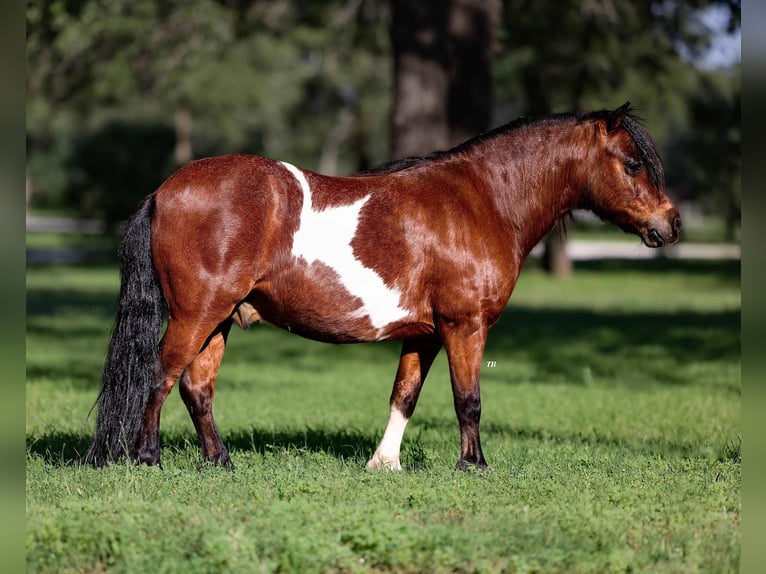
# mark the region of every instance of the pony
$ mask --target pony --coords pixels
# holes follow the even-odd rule
[[[370,469],[401,469],[400,443],[433,360],[445,348],[461,443],[457,469],[487,468],[480,440],[480,371],[486,338],[509,300],[527,255],[555,224],[576,209],[588,209],[654,248],[678,241],[681,225],[680,214],[665,192],[663,168],[654,143],[626,103],[615,109],[517,120],[469,140],[448,151],[396,161],[373,170],[344,177],[330,177],[280,161],[242,153],[196,160],[179,169],[143,201],[128,223],[118,253],[121,281],[115,321],[102,373],[94,435],[85,456],[86,463],[100,466],[127,456],[141,464],[160,465],[160,413],[166,397],[176,383],[199,438],[203,459],[232,470],[232,461],[215,425],[212,409],[215,384],[230,329],[265,321],[309,339],[338,344],[402,340],[402,349],[390,399],[389,419],[379,444],[367,464]]]

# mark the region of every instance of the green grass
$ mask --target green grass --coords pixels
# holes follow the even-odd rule
[[[386,422],[388,397],[400,347],[394,344],[335,346],[310,342],[266,326],[232,334],[217,387],[215,414],[237,470],[231,473],[201,465],[194,431],[176,390],[167,401],[162,420],[163,470],[119,463],[101,471],[77,465],[76,459],[86,446],[92,424],[84,421],[95,396],[119,281],[113,269],[101,267],[32,267],[27,272],[27,563],[29,572],[695,572],[738,572],[740,557],[740,287],[738,262],[653,261],[579,264],[573,278],[553,282],[533,268],[525,270],[505,315],[491,333],[482,374],[483,442],[492,473],[460,473],[453,470],[460,448],[444,353],[437,359],[403,443],[403,473],[369,473],[364,469]]]

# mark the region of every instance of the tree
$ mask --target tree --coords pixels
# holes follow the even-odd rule
[[[393,0],[391,32],[394,61],[395,91],[391,121],[392,158],[400,158],[445,149],[489,128],[493,105],[490,66],[493,32],[499,13],[499,2],[471,0],[409,2],[405,0]]]
[[[693,113],[686,99],[700,86],[691,60],[704,50],[710,33],[695,15],[708,6],[729,6],[731,27],[739,26],[739,1],[654,2],[603,0],[548,3],[525,0],[426,0],[422,2],[347,0],[308,2],[287,0],[32,0],[27,3],[27,181],[33,202],[64,207],[68,200],[94,206],[94,190],[104,193],[112,186],[85,182],[92,166],[84,165],[83,142],[123,134],[125,141],[139,142],[148,126],[174,133],[174,146],[139,146],[137,153],[166,154],[147,163],[167,173],[188,158],[243,151],[281,158],[329,173],[343,173],[365,168],[388,159],[445,149],[491,126],[521,115],[617,106],[629,98],[650,121],[649,129],[661,145],[674,133],[698,129],[690,120]],[[154,186],[155,177],[136,185],[144,194]],[[670,158],[687,167],[691,160],[680,152]],[[121,146],[103,140],[103,149],[117,153]],[[686,178],[681,168],[667,170]],[[135,126],[136,138],[125,135]]]
[[[523,102],[522,107],[529,115],[543,115],[558,111],[575,111],[620,104],[629,98],[641,110],[654,109],[666,115],[680,83],[690,83],[688,77],[695,69],[688,61],[703,52],[710,42],[711,32],[701,21],[702,10],[711,5],[724,6],[730,10],[730,27],[738,26],[741,4],[736,0],[717,1],[699,0],[672,2],[645,2],[641,0],[582,2],[578,0],[565,0],[555,3],[535,2],[531,0],[506,0],[504,16],[505,52],[500,69],[505,73],[496,78],[501,90],[510,91],[504,83],[521,84],[521,90],[515,92]],[[555,229],[546,240],[545,264],[553,275],[565,275],[571,271],[571,263],[566,255],[560,230]]]
[[[697,201],[707,212],[717,214],[723,218],[726,240],[736,240],[736,231],[741,222],[741,198],[740,194],[741,178],[741,86],[740,82],[741,66],[732,73],[709,73],[702,76],[690,99],[689,108],[690,122],[679,133],[672,146],[672,151],[679,156],[677,165],[673,165],[668,175],[669,184],[675,185],[683,199]]]
[[[449,131],[447,115],[448,69],[446,36],[448,13],[443,2],[436,0],[413,2],[406,0],[393,0],[391,32],[394,58],[394,78],[395,92],[392,113],[391,138],[391,155],[394,159],[423,154],[436,149],[446,149],[449,141]]]
[[[288,0],[221,2],[217,0],[41,0],[27,4],[28,124],[28,189],[60,207],[66,202],[80,210],[131,204],[95,196],[105,193],[118,193],[108,181],[96,181],[105,174],[88,164],[82,150],[101,140],[104,149],[117,154],[120,141],[105,141],[119,132],[124,142],[140,141],[148,126],[170,125],[176,139],[170,154],[151,159],[150,165],[162,165],[165,177],[176,166],[198,156],[243,151],[283,158],[333,172],[357,169],[388,157],[384,110],[388,101],[390,82],[386,4],[339,0],[321,3],[299,3]],[[167,154],[165,145],[133,149],[131,153]],[[136,185],[136,193],[148,193],[157,182],[154,176]],[[339,158],[358,156],[358,163]],[[135,126],[136,138],[127,135]]]

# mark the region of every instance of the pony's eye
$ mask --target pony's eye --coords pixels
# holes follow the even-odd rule
[[[629,175],[633,176],[639,173],[642,169],[643,165],[641,161],[634,160],[630,160],[625,163],[625,169],[628,174]]]

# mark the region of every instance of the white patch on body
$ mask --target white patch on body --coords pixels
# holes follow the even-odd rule
[[[387,325],[405,318],[410,313],[399,305],[401,294],[397,289],[389,288],[375,271],[366,267],[355,257],[351,244],[356,234],[360,211],[370,196],[364,197],[351,204],[325,208],[320,211],[313,208],[310,186],[303,172],[292,164],[280,162],[297,180],[304,196],[300,216],[299,227],[293,238],[292,254],[296,257],[305,259],[309,265],[316,261],[327,265],[337,273],[342,284],[352,295],[362,300],[362,307],[353,314],[359,317],[367,316],[375,329],[379,330]]]
[[[392,408],[390,412],[389,420],[382,439],[373,456],[368,463],[367,468],[375,470],[402,470],[400,462],[400,449],[403,436],[408,420],[398,409]]]

